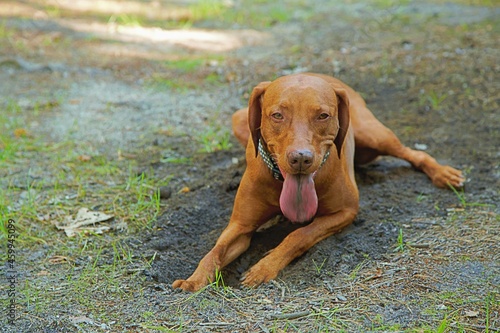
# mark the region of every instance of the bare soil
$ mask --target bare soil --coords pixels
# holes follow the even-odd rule
[[[49,145],[68,138],[87,145],[82,153],[116,159],[123,155],[137,162],[136,173],[155,178],[172,177],[168,185],[171,196],[161,201],[164,213],[148,228],[129,234],[123,243],[153,262],[136,277],[119,281],[134,296],[127,300],[93,289],[102,317],[75,300],[64,302],[64,291],[50,309],[21,303],[16,326],[0,325],[1,332],[371,332],[500,332],[500,134],[499,93],[500,83],[498,6],[481,6],[458,3],[408,1],[402,4],[367,1],[353,2],[305,1],[292,5],[288,19],[259,27],[246,23],[233,24],[217,19],[202,20],[186,31],[201,33],[188,36],[163,35],[153,28],[110,27],[110,23],[100,23],[96,13],[76,12],[50,16],[40,0],[11,3],[11,12],[2,12],[3,30],[13,31],[9,40],[22,42],[0,46],[0,95],[3,101],[16,100],[27,113],[35,104],[57,103],[50,111],[32,115],[29,131]],[[276,281],[248,291],[239,285],[240,276],[296,227],[281,218],[278,224],[255,235],[249,250],[223,270],[220,283],[194,295],[173,291],[170,286],[175,279],[188,277],[215,242],[229,220],[235,193],[245,168],[244,151],[233,137],[230,148],[209,153],[201,152],[200,135],[210,127],[229,129],[231,113],[245,105],[250,89],[261,81],[302,70],[335,75],[362,93],[373,113],[396,133],[405,144],[425,149],[441,162],[465,170],[468,180],[463,194],[434,188],[428,179],[405,162],[387,157],[356,169],[361,199],[361,211],[353,224],[339,234],[322,241],[283,270]],[[42,245],[25,249],[26,261],[20,264],[23,279],[47,289],[58,282],[56,275],[68,273],[56,266],[51,278],[38,275],[40,261],[52,252]],[[28,174],[50,180],[56,175],[40,166],[34,156],[25,167],[1,171],[12,183]],[[204,60],[195,71],[165,66],[165,62],[191,57]],[[235,12],[248,3],[244,1],[234,1]],[[187,8],[187,2],[178,1],[178,8]],[[270,6],[266,1],[253,6]]]

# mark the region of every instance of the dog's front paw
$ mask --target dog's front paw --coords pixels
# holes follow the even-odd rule
[[[460,170],[455,169],[449,166],[442,166],[432,177],[432,181],[435,186],[442,188],[449,188],[450,185],[457,189],[463,188],[465,182],[465,178]]]
[[[271,267],[263,265],[263,264],[258,263],[255,265],[242,276],[241,281],[243,286],[250,287],[256,287],[262,283],[266,283],[276,278],[279,272],[275,270]]]
[[[172,287],[172,288],[177,289],[181,289],[185,291],[191,292],[195,292],[201,289],[205,286],[205,284],[194,281],[184,280],[177,280],[173,282]]]

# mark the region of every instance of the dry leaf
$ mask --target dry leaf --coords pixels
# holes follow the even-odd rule
[[[48,261],[52,264],[57,264],[65,262],[69,262],[69,261],[68,257],[62,256],[54,256],[50,258],[49,259]]]
[[[74,324],[84,324],[93,325],[95,324],[93,320],[87,317],[83,316],[79,316],[75,317],[69,317],[69,320]]]
[[[18,128],[14,130],[14,136],[18,138],[22,137],[26,137],[28,134],[27,130],[23,128]]]
[[[79,157],[78,155],[78,160],[83,161],[81,162],[86,162],[91,160],[92,157],[88,155],[80,155]]]
[[[94,225],[100,222],[106,221],[114,217],[113,215],[109,215],[104,213],[95,211],[91,211],[87,208],[81,208],[74,219],[70,216],[66,216],[62,222],[56,222],[55,225],[59,230],[64,230],[67,236],[71,237],[75,235],[80,232],[87,232],[102,233],[111,229],[111,227],[106,225],[98,226]]]
[[[464,315],[467,317],[478,317],[479,313],[479,311],[467,310]]]
[[[125,158],[132,159],[138,158],[136,154],[126,153],[123,152],[119,149],[117,153],[118,155],[118,159],[121,160]]]
[[[181,193],[186,193],[190,192],[190,188],[188,187],[184,187],[178,192]]]

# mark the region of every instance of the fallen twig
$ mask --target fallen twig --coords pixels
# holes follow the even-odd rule
[[[295,319],[306,316],[312,313],[310,312],[312,311],[306,310],[304,311],[289,313],[273,314],[269,317],[271,317],[271,319],[280,320],[290,320]]]
[[[223,322],[209,322],[207,323],[199,323],[200,326],[226,326],[233,325],[233,323]]]
[[[430,244],[428,243],[422,243],[418,244],[414,243],[413,244],[411,243],[406,244],[410,247],[417,248],[430,248]]]
[[[281,297],[284,298],[285,296],[285,291],[286,291],[284,287],[281,284],[274,280],[271,280],[272,285],[273,284],[281,290]]]

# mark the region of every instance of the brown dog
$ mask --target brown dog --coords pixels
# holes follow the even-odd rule
[[[464,179],[460,171],[440,164],[425,152],[415,151],[402,145],[394,133],[379,122],[368,109],[360,95],[340,81],[329,76],[309,73],[284,76],[272,82],[263,82],[253,89],[248,108],[237,111],[233,116],[233,130],[239,141],[246,146],[247,167],[238,190],[231,219],[212,250],[202,259],[194,273],[186,280],[176,280],[172,287],[195,292],[215,279],[215,271],[223,268],[247,249],[254,231],[274,216],[281,213],[294,223],[312,222],[292,232],[274,249],[243,275],[242,284],[252,287],[275,278],[283,268],[318,242],[341,230],[353,221],[358,211],[358,192],[354,175],[354,163],[368,163],[380,155],[390,155],[407,160],[416,168],[425,172],[437,187],[462,187]]]

